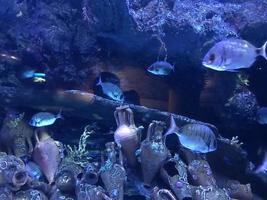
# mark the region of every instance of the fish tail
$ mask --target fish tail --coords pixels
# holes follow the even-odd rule
[[[171,115],[170,122],[170,127],[166,133],[165,132],[165,137],[171,134],[176,133],[179,137],[179,132],[178,134],[179,129],[176,124],[174,117],[174,115]]]
[[[101,85],[102,84],[102,80],[101,76],[100,76],[96,85]]]
[[[267,61],[267,55],[266,51],[267,45],[267,40],[264,45],[260,48],[260,51],[259,55],[263,56]]]
[[[59,112],[56,116],[57,120],[58,118],[63,119],[64,119],[63,115],[62,114],[62,110],[61,108]]]

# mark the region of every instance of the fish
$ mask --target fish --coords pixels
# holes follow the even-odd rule
[[[181,145],[186,148],[194,152],[199,153],[208,153],[216,150],[217,148],[217,140],[215,135],[211,128],[203,124],[193,124],[193,123],[182,126],[184,127],[178,128],[176,124],[173,116],[171,116],[171,123],[170,127],[165,134],[165,137],[173,133],[175,133],[178,137]]]
[[[256,118],[258,123],[261,124],[267,124],[267,107],[262,107],[258,109],[257,112],[257,116]]]
[[[25,168],[29,176],[30,177],[34,180],[39,180],[41,179],[43,175],[41,170],[39,166],[35,163],[31,161],[26,163]]]
[[[45,112],[40,112],[32,116],[31,120],[29,121],[29,125],[33,126],[34,127],[41,127],[48,126],[54,124],[56,120],[60,118],[63,119],[61,112],[61,110],[57,115],[51,114],[53,113]]]
[[[33,80],[33,82],[38,83],[42,83],[46,82],[46,79],[39,77],[34,77]]]
[[[267,170],[267,152],[265,152],[264,156],[263,161],[260,166],[259,166],[255,169],[255,173],[260,173],[265,172],[266,174]]]
[[[165,76],[169,75],[173,70],[174,72],[174,66],[169,63],[170,62],[164,61],[157,61],[155,62],[147,68],[147,71],[155,75],[160,75]]]
[[[217,71],[221,71],[238,72],[239,69],[245,68],[249,68],[255,61],[258,56],[261,56],[267,59],[266,51],[267,41],[265,43],[261,48],[257,48],[247,41],[241,39],[231,38],[229,39],[223,40],[215,44],[207,53],[204,57],[202,63],[204,67],[212,69]]]
[[[46,76],[46,74],[44,73],[38,73],[34,71],[36,70],[28,70],[24,72],[23,71],[22,78],[28,79],[26,78],[45,78]]]
[[[103,93],[112,99],[116,101],[123,102],[124,100],[124,96],[122,90],[116,85],[112,83],[108,82],[102,82],[102,80],[100,76],[98,83],[95,85],[97,85],[101,86]]]

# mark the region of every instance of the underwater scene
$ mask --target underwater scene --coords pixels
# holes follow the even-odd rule
[[[0,200],[267,200],[267,0],[0,0]]]

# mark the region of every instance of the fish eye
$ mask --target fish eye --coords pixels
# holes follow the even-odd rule
[[[214,53],[210,55],[209,58],[209,63],[210,63],[214,62],[215,58],[215,54]]]

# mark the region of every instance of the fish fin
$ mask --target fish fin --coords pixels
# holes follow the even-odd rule
[[[46,74],[44,73],[34,73],[33,75],[36,77],[45,78],[46,76]]]
[[[102,84],[102,80],[101,76],[100,76],[97,84],[95,85],[101,85]]]
[[[267,53],[266,52],[267,48],[266,50],[267,46],[267,40],[264,45],[260,48],[259,47],[256,51],[258,54],[259,55],[263,57],[267,60]]]
[[[239,70],[235,69],[228,69],[225,71],[232,72],[239,72]]]
[[[59,117],[60,119],[64,119],[64,117],[62,115],[62,110],[61,108],[59,112],[56,116],[57,120]]]
[[[179,137],[178,129],[179,131],[179,129],[176,124],[174,117],[174,115],[171,115],[170,122],[170,126],[166,133],[165,132],[165,137],[166,137],[171,134],[176,133]]]

